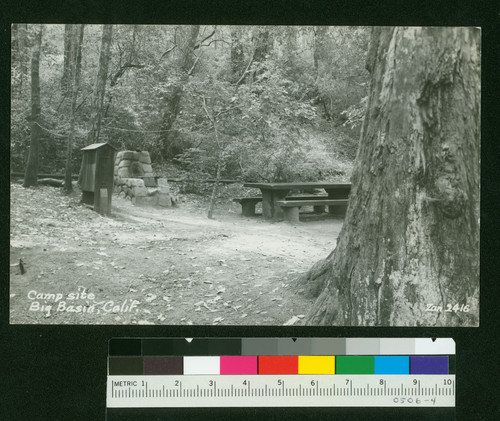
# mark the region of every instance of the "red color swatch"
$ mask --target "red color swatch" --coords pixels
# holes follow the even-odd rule
[[[298,374],[298,356],[258,356],[258,366],[259,374]]]

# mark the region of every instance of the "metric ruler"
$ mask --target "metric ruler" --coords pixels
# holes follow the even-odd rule
[[[392,338],[379,339],[371,338],[340,339],[336,338],[274,338],[221,338],[186,339],[182,338],[154,338],[132,339],[111,339],[108,361],[107,408],[154,408],[255,407],[405,407],[451,408],[455,407],[455,344],[452,339]]]
[[[329,407],[333,406],[346,407],[455,407],[455,375],[426,375],[418,376],[396,375],[381,377],[370,375],[282,375],[253,375],[245,376],[237,375],[216,377],[189,375],[187,376],[109,376],[108,381],[108,408],[166,407],[295,407],[308,406]]]

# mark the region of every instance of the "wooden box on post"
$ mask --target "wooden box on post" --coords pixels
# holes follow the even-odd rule
[[[114,183],[114,157],[116,149],[107,143],[92,144],[81,149],[83,151],[82,164],[79,177],[79,181],[82,191],[82,202],[93,206],[95,211],[105,215],[110,214],[112,194]]]

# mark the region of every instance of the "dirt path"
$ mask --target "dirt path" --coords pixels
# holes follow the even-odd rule
[[[56,189],[47,186],[29,190],[13,183],[11,190],[11,262],[10,313],[11,323],[76,324],[168,324],[281,325],[306,313],[312,303],[298,294],[293,285],[294,276],[310,268],[314,262],[326,256],[333,248],[342,224],[340,219],[307,222],[294,226],[284,223],[270,223],[259,217],[247,218],[241,216],[239,206],[226,199],[217,206],[216,220],[207,220],[205,212],[206,204],[187,198],[176,208],[137,208],[126,200],[113,196],[113,217],[102,217],[79,203],[79,195],[64,196]],[[17,263],[21,257],[27,272],[21,275]]]

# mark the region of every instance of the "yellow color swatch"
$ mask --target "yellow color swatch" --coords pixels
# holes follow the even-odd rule
[[[335,356],[298,356],[298,374],[335,374]]]

